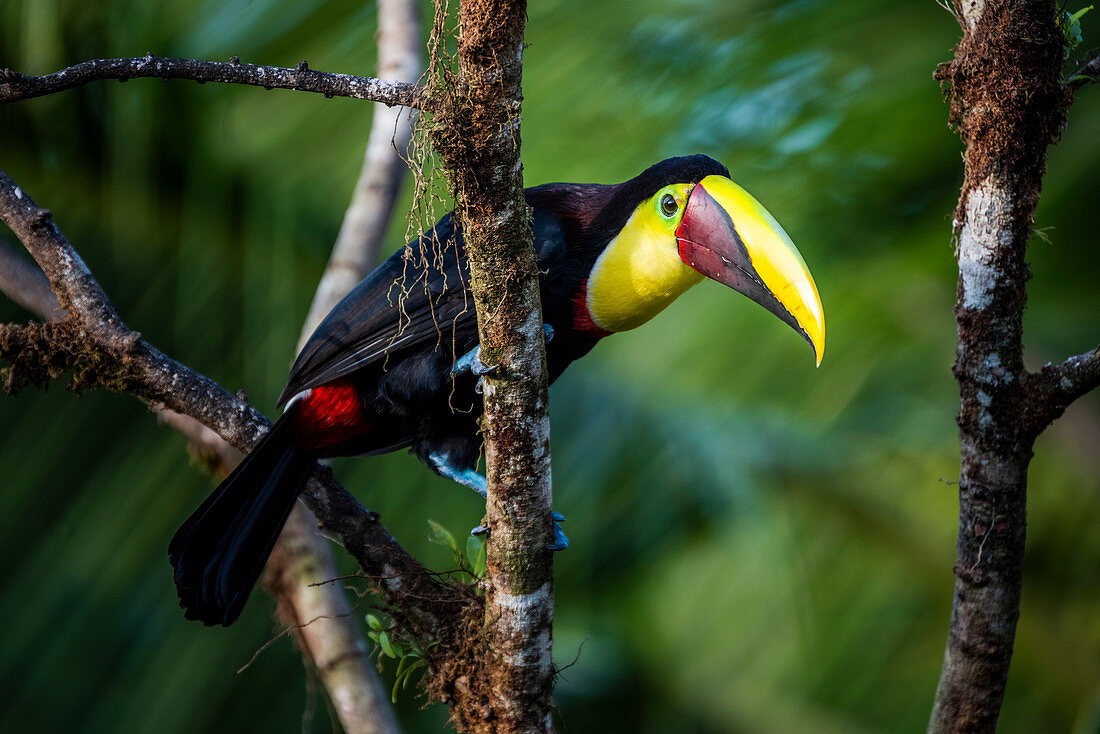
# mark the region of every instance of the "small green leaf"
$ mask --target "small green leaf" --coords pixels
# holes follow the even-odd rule
[[[1081,44],[1083,40],[1083,34],[1079,20],[1093,8],[1092,4],[1083,8],[1074,13],[1063,10],[1058,17],[1059,25],[1062,30],[1067,48],[1071,51]]]
[[[476,577],[480,579],[485,575],[487,567],[487,544],[484,540],[480,539],[480,549],[473,564],[473,572]]]
[[[477,558],[480,553],[483,544],[482,539],[478,536],[470,535],[467,539],[465,552],[466,556],[467,566],[472,569],[476,566]]]
[[[366,614],[366,620],[368,625],[372,630],[379,631],[385,627],[380,618],[373,614]]]
[[[379,633],[378,642],[383,652],[388,656],[393,659],[397,658],[390,640],[388,633],[383,631],[384,632]]]
[[[442,525],[434,520],[428,519],[428,523],[431,531],[429,538],[430,542],[435,543],[451,550],[454,554],[459,555],[459,549],[456,541],[452,533]]]

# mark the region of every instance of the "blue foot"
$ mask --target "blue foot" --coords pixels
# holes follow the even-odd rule
[[[499,365],[487,366],[482,362],[480,344],[472,349],[456,361],[452,368],[452,373],[457,375],[469,372],[477,376],[480,376],[494,373],[499,367]]]
[[[558,512],[552,513],[553,521],[553,540],[547,545],[547,549],[553,551],[561,551],[567,549],[570,542],[568,538],[561,528],[560,523],[565,521],[565,517]]]
[[[499,369],[499,365],[486,366],[481,359],[481,351],[479,344],[453,363],[451,371],[453,375],[460,375],[469,372],[479,378],[474,390],[480,395],[483,391],[483,376],[494,374]],[[547,344],[553,339],[554,331],[550,324],[543,324],[544,339]]]
[[[565,517],[558,512],[552,513],[553,521],[553,540],[545,547],[551,551],[561,551],[569,547],[570,542],[568,538],[561,528],[559,523],[565,521]],[[476,536],[487,535],[489,531],[484,525],[478,525],[470,531],[471,535]]]
[[[428,458],[433,468],[442,476],[456,482],[477,492],[483,499],[487,499],[487,481],[485,477],[473,469],[467,468],[460,468],[451,463],[449,457],[445,454],[433,451]],[[561,513],[553,512],[553,538],[546,548],[552,551],[558,551],[566,549],[569,545],[568,538],[559,525],[566,520]],[[488,533],[488,529],[480,525],[470,531],[470,535],[483,535]]]
[[[476,384],[475,389],[476,393],[481,394],[483,390],[484,375],[489,375],[494,373],[499,369],[499,365],[487,366],[482,362],[480,344],[468,352],[455,362],[452,368],[452,374],[457,376],[467,372],[471,373],[479,378]]]

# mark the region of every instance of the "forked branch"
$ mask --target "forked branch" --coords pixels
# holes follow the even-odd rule
[[[1038,373],[1029,376],[1029,389],[1031,422],[1036,431],[1040,431],[1059,417],[1070,404],[1092,390],[1100,387],[1100,346],[1089,352],[1071,357],[1061,363],[1045,365]]]
[[[42,208],[0,171],[0,217],[25,245],[49,279],[62,304],[68,308],[69,317],[55,323],[24,326],[0,325],[0,357],[11,366],[8,387],[55,377],[60,370],[73,370],[75,387],[105,387],[134,394],[154,408],[163,407],[198,420],[243,453],[250,450],[271,424],[241,396],[234,395],[203,375],[161,353],[126,326],[82,259]],[[369,511],[336,482],[327,468],[318,467],[302,497],[328,532],[334,535],[377,583],[397,615],[416,636],[432,640],[439,631],[441,618],[472,602],[469,592],[437,578],[404,550]]]

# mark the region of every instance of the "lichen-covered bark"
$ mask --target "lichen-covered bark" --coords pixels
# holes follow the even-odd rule
[[[954,599],[949,636],[929,732],[992,732],[996,726],[1004,694],[1019,611],[1026,519],[1027,470],[1038,427],[1025,410],[1029,380],[1022,363],[1022,319],[1026,298],[1026,244],[1044,173],[1046,149],[1060,131],[1069,97],[1059,80],[1064,48],[1053,0],[1010,1],[1006,0],[961,0],[955,6],[964,33],[953,58],[936,72],[951,101],[951,119],[964,141],[965,176],[954,224],[958,240],[959,281],[956,308],[958,339],[955,373],[960,389],[960,512]]]
[[[231,83],[317,93],[329,98],[336,96],[375,101],[390,105],[421,107],[423,89],[417,85],[313,70],[303,61],[294,69],[241,63],[236,57],[227,62],[215,62],[181,58],[156,57],[148,54],[139,58],[89,60],[54,73],[41,76],[26,76],[10,69],[0,69],[0,103],[13,102],[47,95],[75,88],[94,81],[111,80],[125,81],[136,78],[186,79],[200,82]]]
[[[490,732],[549,732],[552,684],[551,637],[553,591],[551,554],[545,548],[551,537],[550,501],[551,497],[547,384],[537,267],[523,188],[520,143],[522,55],[526,2],[507,0],[466,0],[460,7],[458,48],[459,70],[455,88],[444,92],[446,99],[432,129],[432,142],[448,169],[466,242],[483,359],[502,368],[486,381],[484,425],[489,492],[487,520],[490,531],[484,635],[490,653],[472,686],[481,688],[466,705],[451,706],[459,729]]]

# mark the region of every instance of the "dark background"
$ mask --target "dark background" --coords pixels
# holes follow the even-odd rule
[[[806,345],[765,311],[715,284],[702,284],[642,329],[607,340],[552,388],[555,508],[567,515],[572,548],[557,557],[556,661],[567,664],[556,693],[562,732],[904,732],[924,729],[938,675],[949,615],[957,503],[953,301],[956,287],[950,221],[960,181],[960,151],[931,71],[951,53],[959,27],[934,1],[538,0],[529,9],[523,136],[525,181],[620,181],[669,155],[702,152],[715,156],[782,221],[816,276],[828,319],[828,350],[818,370]],[[358,172],[372,109],[365,103],[251,88],[137,79],[101,84],[0,109],[0,166],[53,213],[133,327],[172,355],[271,409]],[[205,629],[181,618],[164,549],[172,532],[213,485],[190,461],[183,440],[125,395],[90,394],[78,399],[58,385],[0,400],[0,728],[9,732],[287,732],[330,729],[323,697],[309,695],[293,643],[278,641],[241,675],[235,672],[273,633],[272,603],[259,593],[232,629]],[[1100,732],[1100,400],[1080,402],[1038,442],[1033,467],[1023,608],[1001,732]],[[375,4],[330,0],[105,1],[11,0],[0,4],[0,65],[42,74],[90,58],[155,54],[253,62],[373,74]],[[1085,89],[1051,158],[1030,255],[1033,277],[1025,328],[1029,366],[1087,350],[1100,338],[1095,194],[1100,186],[1100,89]],[[429,517],[463,534],[483,513],[476,498],[400,455],[337,462],[337,472],[414,553],[439,569],[450,566],[447,551],[426,542]],[[446,710],[405,693],[399,711],[409,732],[442,731]],[[0,321],[24,320],[28,314],[0,298]],[[1100,31],[1093,14],[1084,18],[1085,48]],[[400,219],[387,249],[404,240]]]

